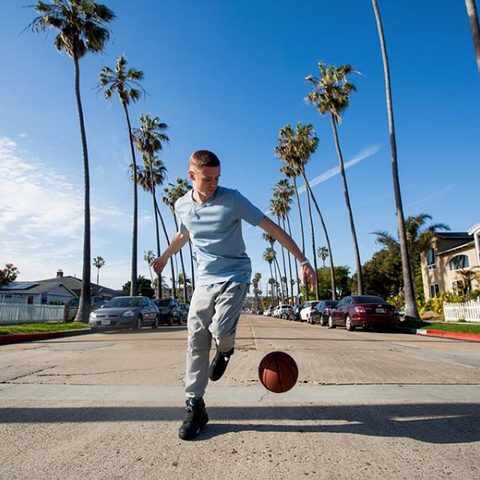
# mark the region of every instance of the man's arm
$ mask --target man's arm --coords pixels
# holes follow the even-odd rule
[[[257,225],[259,226],[271,235],[282,245],[293,254],[296,259],[301,263],[301,280],[303,285],[305,285],[305,280],[308,276],[313,289],[316,285],[317,281],[315,272],[313,268],[310,264],[306,258],[294,241],[283,229],[267,217],[266,217]]]
[[[161,256],[153,260],[151,264],[156,274],[160,275],[165,267],[170,257],[180,250],[187,242],[189,239],[189,233],[187,230],[185,233],[181,233],[177,232],[174,237],[172,241],[168,247]]]

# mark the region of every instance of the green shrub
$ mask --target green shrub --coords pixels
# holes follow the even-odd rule
[[[458,303],[465,302],[465,298],[462,296],[449,291],[444,291],[439,293],[437,297],[430,299],[422,305],[419,306],[419,312],[422,316],[426,311],[432,311],[440,315],[443,315],[443,306],[444,302],[453,303]]]

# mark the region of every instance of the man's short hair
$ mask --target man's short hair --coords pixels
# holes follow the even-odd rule
[[[207,150],[200,150],[193,153],[190,158],[189,163],[189,168],[192,164],[199,168],[202,167],[216,167],[220,166],[220,161],[216,155],[212,152]]]

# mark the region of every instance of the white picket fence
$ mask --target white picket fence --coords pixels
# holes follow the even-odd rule
[[[0,304],[0,325],[13,325],[25,323],[56,321],[63,321],[65,305],[30,305]]]
[[[456,321],[463,320],[467,322],[480,322],[480,300],[463,303],[448,303],[444,302],[444,315],[445,321]]]

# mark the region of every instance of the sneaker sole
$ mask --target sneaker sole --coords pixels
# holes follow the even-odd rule
[[[209,420],[208,415],[207,415],[205,420],[201,425],[196,431],[195,433],[190,433],[185,434],[179,433],[179,438],[183,440],[191,440],[197,437],[208,422]]]

